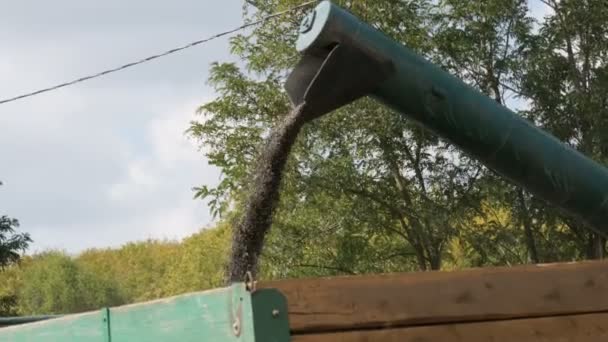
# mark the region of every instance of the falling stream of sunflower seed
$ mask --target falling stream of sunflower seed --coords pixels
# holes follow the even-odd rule
[[[288,113],[280,124],[273,129],[267,141],[254,173],[253,186],[247,200],[243,216],[237,221],[233,228],[233,234],[231,254],[227,272],[227,282],[232,283],[245,281],[248,274],[255,276],[257,272],[258,260],[264,243],[265,237],[271,226],[273,213],[279,198],[279,190],[285,165],[289,156],[292,147],[303,125],[315,118],[306,108],[306,104],[301,104]]]

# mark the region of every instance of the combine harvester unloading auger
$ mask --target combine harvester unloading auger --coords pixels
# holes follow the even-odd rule
[[[296,47],[304,56],[285,85],[294,104],[304,101],[320,116],[363,96],[370,96],[429,129],[480,161],[486,166],[545,200],[586,222],[601,234],[608,235],[608,170],[478,91],[419,56],[353,16],[328,2],[324,2],[304,20]]]
[[[252,284],[234,282],[230,287],[157,301],[22,324],[0,329],[0,341],[166,341],[255,342],[472,341],[608,341],[608,265],[604,262],[579,263],[471,270],[456,272],[436,272],[281,281]],[[608,235],[608,170],[424,59],[329,1],[323,1],[303,20],[296,47],[303,57],[287,80],[286,89],[295,107],[304,105],[308,119],[319,117],[365,96],[370,96],[434,132],[499,174],[589,225],[600,234]],[[247,267],[238,267],[229,278],[234,281],[247,271]],[[3,321],[25,323],[28,318]]]

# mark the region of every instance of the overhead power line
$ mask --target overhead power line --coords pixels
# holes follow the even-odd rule
[[[185,45],[154,55],[110,69],[86,76],[70,81],[58,84],[47,88],[43,88],[32,92],[0,100],[0,104],[4,104],[48,92],[96,78],[100,77],[138,65],[190,48],[242,30],[265,22],[269,20],[292,12],[318,2],[320,0],[314,0],[306,2],[283,11],[277,12],[264,17],[256,21],[244,24],[231,30],[222,32],[201,40],[195,41]]]

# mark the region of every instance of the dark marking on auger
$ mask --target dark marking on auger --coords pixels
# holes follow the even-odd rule
[[[243,282],[250,271],[254,278],[257,272],[258,259],[264,244],[265,237],[270,228],[274,211],[279,199],[279,190],[285,165],[287,161],[292,147],[303,125],[316,117],[307,111],[305,102],[294,108],[277,127],[272,130],[256,167],[251,192],[246,203],[244,214],[234,225],[231,254],[227,272],[227,283]]]

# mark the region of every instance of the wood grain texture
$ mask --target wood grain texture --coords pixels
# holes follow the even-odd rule
[[[540,317],[602,312],[608,310],[608,262],[583,262],[577,263],[469,270],[454,272],[433,272],[281,281],[261,283],[259,287],[278,288],[288,299],[290,326],[294,333],[330,331],[349,329],[410,326],[424,324],[441,324],[502,319]]]
[[[495,342],[591,342],[608,341],[608,314],[591,314],[584,315],[505,321],[442,325],[365,331],[354,331],[350,332],[295,336],[291,342],[373,342],[377,341],[388,342],[486,342],[490,341]]]

